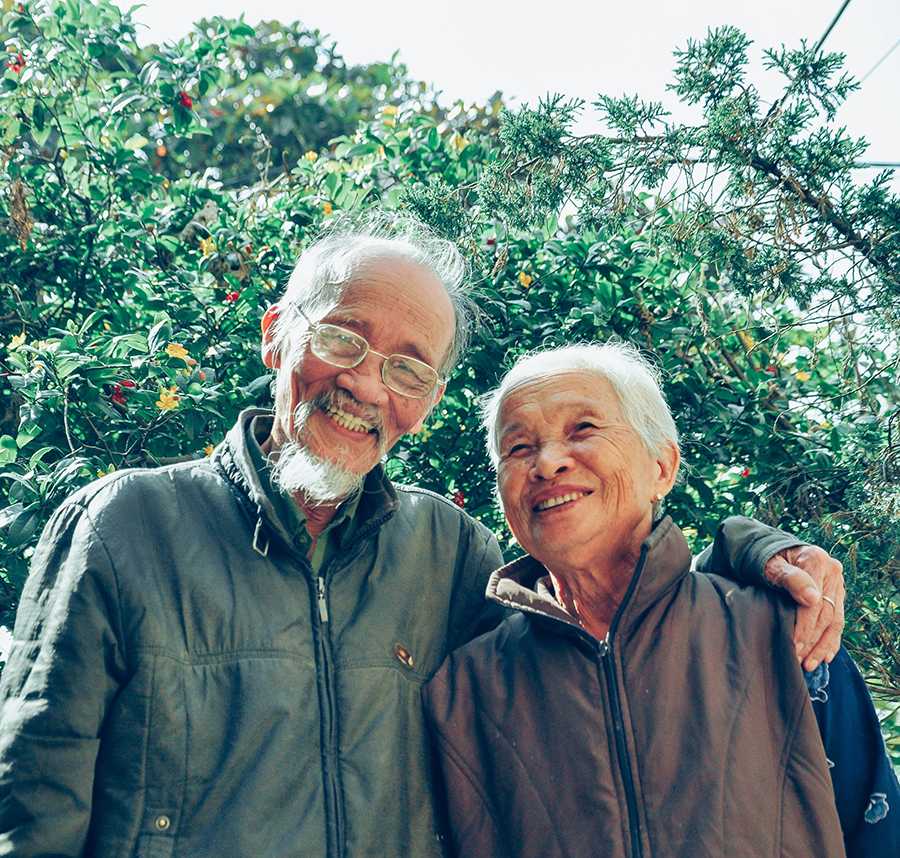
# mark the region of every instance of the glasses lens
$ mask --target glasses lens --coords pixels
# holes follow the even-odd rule
[[[338,366],[351,367],[359,363],[364,357],[368,348],[366,340],[353,332],[333,325],[322,324],[317,326],[313,334],[311,345],[313,353],[321,359]]]
[[[435,370],[428,365],[415,359],[400,355],[391,355],[386,359],[383,370],[383,376],[386,384],[396,391],[404,395],[412,397],[424,397],[430,395],[434,390],[438,382],[438,376]]]

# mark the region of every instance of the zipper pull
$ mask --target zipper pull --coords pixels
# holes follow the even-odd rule
[[[601,658],[605,657],[609,652],[609,648],[608,635],[604,639],[599,642],[598,647],[598,653]]]
[[[323,623],[329,621],[325,592],[325,582],[323,577],[316,577],[316,582],[317,602],[320,619]]]

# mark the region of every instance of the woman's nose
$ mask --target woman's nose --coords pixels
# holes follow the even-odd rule
[[[536,479],[548,480],[566,472],[572,467],[572,460],[566,445],[561,442],[547,442],[540,447],[534,459],[532,473]]]

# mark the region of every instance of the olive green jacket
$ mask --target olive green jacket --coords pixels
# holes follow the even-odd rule
[[[77,493],[53,516],[41,540],[18,612],[14,646],[0,687],[0,854],[24,856],[285,856],[437,856],[419,690],[450,650],[470,639],[496,611],[482,596],[490,573],[502,560],[494,536],[453,504],[424,490],[393,487],[378,467],[367,479],[352,543],[315,578],[249,464],[245,430],[255,412],[246,412],[211,460],[112,475]]]
[[[424,490],[392,486],[379,467],[368,475],[348,545],[325,563],[317,578],[250,462],[246,432],[257,411],[246,411],[212,458],[158,469],[121,471],[80,490],[53,515],[38,545],[19,609],[11,654],[0,684],[0,855],[31,856],[310,858],[436,858],[443,852],[436,831],[420,690],[449,652],[498,621],[500,608],[483,599],[487,580],[502,559],[494,536],[454,505]],[[759,552],[734,557],[751,569]]]

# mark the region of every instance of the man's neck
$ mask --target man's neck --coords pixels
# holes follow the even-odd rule
[[[291,496],[305,517],[306,528],[310,536],[314,539],[325,530],[333,519],[343,499],[327,504],[309,504],[301,492],[296,492]]]

